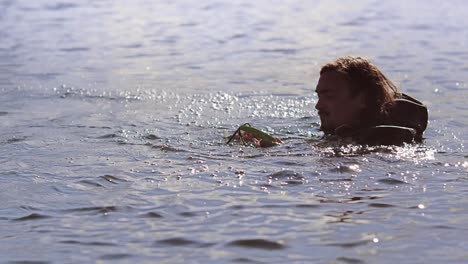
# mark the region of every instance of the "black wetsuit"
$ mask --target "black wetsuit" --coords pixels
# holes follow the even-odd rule
[[[421,142],[423,133],[427,126],[428,118],[428,112],[427,107],[417,100],[405,94],[401,94],[401,96],[386,107],[387,115],[376,122],[373,125],[355,128],[350,127],[338,128],[334,133],[340,136],[352,137],[357,143],[373,145],[400,145],[404,143]]]

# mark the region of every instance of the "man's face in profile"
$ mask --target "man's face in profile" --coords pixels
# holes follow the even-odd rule
[[[333,71],[329,71],[322,74],[319,79],[316,89],[316,92],[318,96],[318,101],[315,107],[318,111],[321,123],[321,130],[327,133],[333,134],[337,128],[343,125],[352,125],[359,122],[361,112],[365,107],[365,102],[363,94],[352,95],[350,84],[343,74]]]

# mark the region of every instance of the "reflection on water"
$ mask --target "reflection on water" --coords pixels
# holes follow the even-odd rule
[[[462,1],[390,2],[294,1],[235,1],[138,1],[134,2],[96,1],[0,1],[0,120],[2,127],[0,138],[0,226],[0,254],[6,263],[119,262],[217,263],[224,262],[259,263],[385,263],[406,262],[459,263],[466,259],[465,251],[467,190],[466,113],[466,20]],[[347,54],[368,56],[403,89],[430,106],[430,121],[423,144],[399,146],[363,146],[344,141],[323,139],[314,108],[316,100],[313,91],[321,64]],[[283,146],[266,149],[256,149],[239,145],[226,145],[225,137],[246,121],[284,140]]]

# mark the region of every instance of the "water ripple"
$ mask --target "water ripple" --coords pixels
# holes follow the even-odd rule
[[[104,188],[105,186],[95,181],[91,180],[82,180],[78,181],[78,183],[89,186],[96,187],[102,187]]]
[[[265,239],[239,239],[241,240],[236,240],[229,243],[228,246],[235,246],[247,248],[257,249],[274,250],[278,250],[285,249],[286,247],[285,243],[281,241],[273,241]]]
[[[249,258],[243,257],[238,257],[240,258],[236,258],[232,260],[233,262],[246,263],[252,263],[257,264],[266,263],[268,262],[263,262],[254,260]]]
[[[138,217],[147,218],[162,218],[164,217],[160,214],[156,212],[150,212],[143,214]]]
[[[73,3],[70,3],[63,2],[52,5],[47,5],[44,7],[48,10],[55,11],[62,11],[68,9],[70,9],[78,7],[78,5]]]
[[[362,264],[366,263],[365,261],[358,259],[347,257],[339,257],[338,256],[337,261],[346,263],[347,264]]]
[[[386,178],[382,179],[379,179],[378,182],[381,183],[382,183],[390,185],[399,185],[406,184],[404,185],[408,184],[408,183],[401,180],[396,179],[392,178]]]
[[[118,246],[118,244],[109,242],[92,241],[88,241],[70,240],[62,240],[64,241],[60,241],[60,243],[67,244],[79,245],[90,246],[109,246],[111,247]]]
[[[46,261],[30,260],[25,260],[21,261],[21,260],[19,261],[10,261],[6,263],[11,264],[45,264],[54,263],[52,262]]]
[[[133,208],[129,206],[97,206],[95,207],[83,207],[67,209],[62,210],[63,212],[72,213],[85,213],[88,215],[97,215],[106,214],[112,212],[127,212],[133,210]]]
[[[109,254],[103,255],[99,258],[102,260],[120,260],[130,258],[134,256],[135,255],[130,254],[120,253],[121,254],[118,253],[114,254]]]
[[[70,48],[64,48],[60,49],[60,51],[69,52],[76,52],[85,51],[89,51],[90,49],[86,47],[74,47]]]
[[[369,207],[382,208],[388,208],[395,207],[395,205],[383,203],[369,203],[368,205]]]
[[[99,176],[99,178],[104,179],[104,180],[113,184],[118,184],[120,182],[128,182],[128,180],[123,179],[116,176],[110,175],[105,175],[103,176]]]
[[[4,142],[6,144],[10,144],[19,142],[24,141],[29,137],[23,136],[21,137],[15,137],[8,139],[5,141]],[[3,143],[3,142],[0,142],[0,144]]]
[[[13,219],[11,220],[16,221],[24,221],[39,220],[49,218],[52,216],[36,213],[31,213],[29,215]]]
[[[372,241],[370,240],[359,240],[361,241],[346,242],[330,243],[327,245],[332,246],[346,248],[352,248],[360,246],[363,246],[368,244]]]
[[[205,243],[187,239],[183,238],[175,237],[177,238],[172,238],[159,240],[154,243],[157,244],[161,244],[173,246],[182,246],[201,247],[199,248],[208,247],[214,245],[214,243]]]

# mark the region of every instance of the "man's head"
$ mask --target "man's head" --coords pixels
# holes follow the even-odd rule
[[[389,80],[384,75],[376,66],[372,64],[366,59],[359,57],[343,57],[322,67],[316,90],[319,99],[316,105],[321,121],[321,128],[324,132],[333,134],[337,128],[344,125],[353,126],[361,126],[370,125],[377,122],[385,113],[385,104],[391,103],[398,93],[396,86]]]

